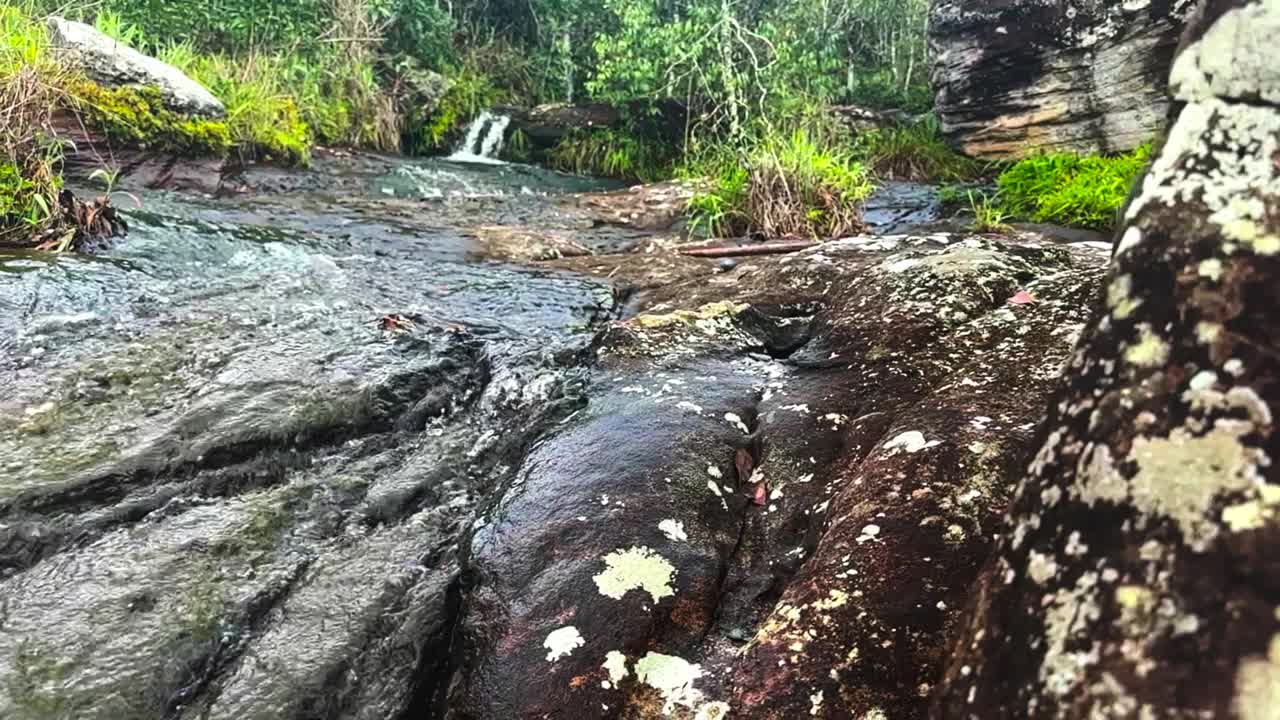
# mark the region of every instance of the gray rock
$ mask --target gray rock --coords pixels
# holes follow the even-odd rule
[[[171,110],[193,116],[222,118],[226,113],[224,105],[207,89],[173,66],[139,52],[102,33],[92,26],[58,17],[50,17],[48,23],[51,43],[60,56],[70,61],[95,81],[111,87],[125,86],[130,87],[151,86],[158,87],[164,94],[166,104]]]
[[[951,144],[971,156],[992,159],[1012,159],[1046,151],[1106,152],[1130,150],[1152,139],[1163,127],[1169,105],[1162,89],[1182,27],[1193,5],[1192,0],[1113,2],[1105,0],[1073,0],[1051,3],[1035,0],[993,3],[976,0],[938,0],[931,10],[930,41],[935,58],[932,70],[936,111]]]

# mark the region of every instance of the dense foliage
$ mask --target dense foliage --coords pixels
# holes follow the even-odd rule
[[[999,195],[1003,208],[1008,214],[1037,221],[1108,231],[1115,226],[1118,213],[1149,161],[1151,146],[1144,146],[1132,152],[1112,157],[1084,156],[1062,153],[1041,155],[1020,161],[1002,173],[998,179]]]

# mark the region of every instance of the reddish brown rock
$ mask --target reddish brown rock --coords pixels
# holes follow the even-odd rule
[[[1280,473],[1274,461],[1280,449],[1273,413],[1280,407],[1280,350],[1275,309],[1280,299],[1280,83],[1271,48],[1280,24],[1280,7],[1271,1],[1211,0],[1202,7],[1173,66],[1171,87],[1181,113],[1128,212],[1106,283],[1105,304],[1094,313],[1035,441],[1039,450],[1019,488],[1007,533],[974,592],[974,604],[962,627],[934,713],[936,718],[1207,718],[1274,719],[1280,711],[1280,573],[1270,549],[1279,537]]]
[[[450,718],[698,717],[861,717],[878,709],[892,717],[921,717],[942,666],[944,639],[988,549],[1011,488],[1007,481],[1029,448],[1034,422],[1082,323],[1106,254],[1096,249],[1047,245],[1029,237],[1003,243],[978,238],[898,236],[837,241],[795,256],[752,260],[708,283],[709,262],[672,258],[658,250],[644,256],[574,258],[556,264],[612,273],[623,286],[662,274],[668,279],[640,299],[650,311],[615,325],[599,343],[599,368],[587,389],[588,406],[530,452],[516,478],[479,522],[470,542]],[[1040,302],[1014,307],[1006,301],[1026,287]],[[752,502],[760,485],[767,489],[764,506]]]

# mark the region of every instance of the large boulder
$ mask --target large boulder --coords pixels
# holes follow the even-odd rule
[[[935,57],[931,76],[936,92],[936,109],[951,144],[970,156],[991,159],[1012,159],[1049,149],[1093,153],[1129,150],[1151,140],[1163,128],[1169,105],[1161,88],[1192,0],[1067,0],[1047,3],[1042,0],[1012,0],[996,3],[979,0],[938,0],[931,10],[930,41]]]
[[[1272,720],[1280,716],[1280,569],[1273,552],[1280,535],[1280,440],[1275,419],[1280,400],[1280,178],[1280,73],[1274,61],[1274,39],[1280,32],[1280,4],[1273,1],[1209,0],[1194,21],[1172,70],[1172,96],[1182,109],[1157,160],[1132,201],[1106,282],[1105,305],[1096,309],[1038,436],[1039,451],[1027,471],[1012,509],[1010,525],[974,594],[974,607],[954,648],[935,718],[1228,718]]]
[[[210,91],[178,69],[153,57],[143,54],[88,25],[58,17],[52,17],[47,20],[51,45],[60,57],[82,71],[95,81],[107,86],[156,87],[162,91],[166,106],[173,111],[195,117],[223,117],[226,113],[225,107]]]

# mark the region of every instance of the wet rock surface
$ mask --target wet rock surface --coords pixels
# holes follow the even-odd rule
[[[1169,106],[1163,89],[1177,43],[1195,0],[1142,0],[1122,3],[1098,0],[983,2],[979,0],[937,0],[930,11],[930,42],[934,55],[932,78],[938,115],[950,142],[969,156],[991,159],[1013,159],[1048,151],[1095,153],[1127,151],[1149,141],[1164,129]]]
[[[1273,559],[1280,477],[1274,458],[1280,450],[1273,414],[1280,401],[1275,305],[1280,274],[1280,78],[1268,58],[1280,17],[1276,3],[1217,0],[1205,3],[1173,65],[1171,95],[1183,108],[1127,213],[1105,286],[1106,303],[1093,314],[1035,441],[1038,453],[1020,482],[1007,533],[985,571],[954,648],[934,716],[940,718],[1275,718],[1280,704],[1279,576]]]
[[[1037,416],[1084,320],[1108,252],[1027,232],[1000,239],[928,232],[849,238],[794,255],[722,262],[679,255],[673,221],[687,189],[672,185],[588,195],[582,181],[508,165],[484,169],[352,155],[322,158],[313,172],[249,171],[239,180],[248,191],[218,200],[146,192],[129,240],[96,256],[0,256],[0,717],[20,718],[823,717],[919,717],[942,668],[944,638],[994,536]],[[909,226],[911,190],[883,201],[888,225]],[[1009,303],[1024,290],[1035,302]]]

